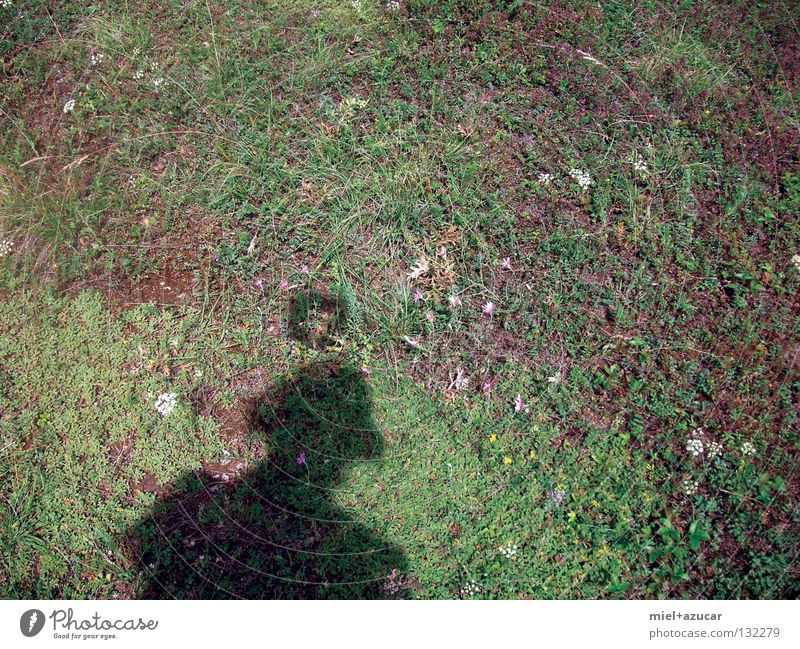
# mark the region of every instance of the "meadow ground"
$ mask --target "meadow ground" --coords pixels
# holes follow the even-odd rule
[[[0,596],[28,598],[231,597],[590,598],[772,598],[800,596],[800,453],[798,430],[800,283],[797,6],[789,2],[714,1],[328,0],[120,1],[0,0]]]

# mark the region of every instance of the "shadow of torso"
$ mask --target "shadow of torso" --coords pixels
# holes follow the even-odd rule
[[[346,480],[352,464],[377,462],[383,451],[382,438],[372,419],[368,389],[358,369],[322,364],[310,368],[270,390],[258,402],[252,434],[263,437],[271,450],[266,459],[236,478],[225,481],[203,473],[186,473],[170,490],[132,530],[132,546],[138,558],[144,598],[245,598],[249,599],[330,598],[360,599],[398,596],[397,579],[405,570],[405,557],[401,551],[353,519],[336,503],[334,490]]]

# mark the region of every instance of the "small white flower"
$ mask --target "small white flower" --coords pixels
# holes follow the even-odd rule
[[[105,54],[101,52],[96,52],[91,54],[91,65],[94,66],[98,65],[103,62],[105,58]]]
[[[647,164],[642,158],[636,157],[633,162],[633,169],[637,172],[642,174],[646,173],[648,169]]]
[[[481,585],[475,580],[469,580],[460,590],[462,597],[470,597],[474,596],[479,595],[482,589]]]
[[[0,258],[7,256],[11,251],[15,243],[11,240],[6,239],[2,239],[0,242]]]
[[[696,457],[702,454],[704,450],[704,445],[701,439],[691,438],[686,441],[686,448],[689,453]]]
[[[414,348],[419,348],[420,346],[420,340],[418,339],[411,338],[407,336],[404,336],[404,339],[407,344]]]
[[[561,374],[562,373],[558,372],[557,373],[551,376],[547,377],[547,382],[551,384],[557,384],[561,382],[562,378]]]
[[[161,416],[165,417],[171,414],[174,410],[177,404],[177,393],[161,393],[156,399],[154,406]]]
[[[570,169],[569,175],[577,182],[581,189],[585,191],[587,189],[593,184],[593,180],[587,171],[576,168]]]
[[[518,546],[509,542],[505,546],[501,546],[499,549],[500,554],[502,554],[505,558],[509,559],[513,558],[516,554],[518,549]]]
[[[795,254],[792,258],[791,260],[797,272],[800,272],[800,254]]]
[[[708,446],[707,453],[709,457],[714,458],[719,457],[722,453],[724,449],[721,443],[716,441],[712,441]]]
[[[66,114],[72,112],[74,109],[76,104],[76,100],[72,99],[69,99],[64,105],[63,109],[63,113]]]
[[[395,0],[390,0],[387,4],[386,6],[387,10],[394,12],[398,11],[400,9],[400,5],[399,1]]]
[[[7,8],[11,7],[13,3],[12,0],[0,0],[0,4],[3,8]]]
[[[752,443],[748,441],[743,443],[740,448],[741,452],[745,457],[754,456],[756,453],[756,448]]]
[[[553,179],[553,175],[545,172],[541,172],[538,176],[538,180],[540,184],[545,185],[549,185]]]
[[[428,263],[425,258],[420,258],[415,264],[411,266],[411,271],[407,275],[410,280],[415,280],[425,274],[429,272],[430,268]]]
[[[164,78],[162,77],[155,77],[152,82],[154,87],[154,88],[159,89],[164,83]]]
[[[696,494],[698,490],[699,486],[699,482],[697,480],[687,479],[689,478],[683,480],[682,485],[682,490],[685,494],[690,496]]]
[[[351,5],[354,10],[359,11],[360,11],[362,7],[361,2],[360,0],[351,0]]]
[[[452,308],[453,307],[459,306],[462,304],[462,300],[460,296],[456,294],[455,294],[448,296],[448,301]]]
[[[145,75],[145,71],[139,67],[134,74],[134,78],[135,80],[139,80],[143,79]]]

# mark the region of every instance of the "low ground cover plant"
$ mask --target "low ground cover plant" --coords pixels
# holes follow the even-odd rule
[[[473,0],[136,2],[12,0],[0,3],[0,593],[5,597],[775,598],[800,596],[797,426],[800,260],[796,33],[785,3]]]

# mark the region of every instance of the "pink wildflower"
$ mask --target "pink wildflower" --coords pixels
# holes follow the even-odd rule
[[[417,287],[413,295],[413,301],[416,303],[424,299],[423,293],[421,289]]]
[[[511,257],[506,257],[501,260],[501,262],[500,266],[502,270],[508,271],[512,270],[511,263]]]
[[[491,316],[496,309],[496,305],[491,301],[487,301],[482,307],[482,311],[484,315]]]
[[[285,279],[281,281],[279,285],[279,289],[283,290],[287,290],[289,288],[289,284],[287,280],[286,281]]]
[[[514,401],[514,412],[519,413],[525,409],[525,404],[520,394],[519,393]]]

